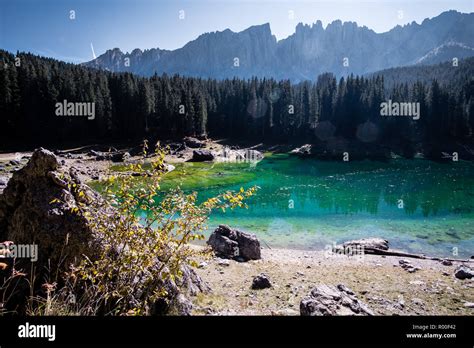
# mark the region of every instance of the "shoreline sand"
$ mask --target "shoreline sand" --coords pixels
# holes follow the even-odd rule
[[[195,271],[211,286],[212,292],[208,294],[201,294],[192,299],[196,307],[194,313],[198,315],[299,315],[299,303],[315,286],[320,284],[333,285],[343,284],[350,288],[376,315],[474,315],[474,309],[465,305],[474,302],[474,279],[459,280],[454,275],[454,270],[461,263],[455,262],[450,266],[443,266],[440,261],[412,259],[392,256],[364,255],[360,258],[341,256],[327,257],[323,251],[314,251],[287,249],[269,249],[263,248],[261,260],[242,262],[221,259],[216,257],[204,261],[205,265]],[[273,284],[271,288],[260,290],[251,290],[253,277],[264,272]],[[399,260],[406,260],[421,269],[411,274],[399,266]]]

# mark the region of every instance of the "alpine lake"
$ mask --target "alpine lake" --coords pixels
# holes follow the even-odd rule
[[[264,246],[275,248],[285,248],[319,250],[348,240],[372,237],[381,237],[389,240],[391,249],[440,257],[468,258],[474,254],[474,163],[463,161],[447,163],[439,163],[421,159],[396,159],[386,162],[368,161],[325,161],[301,158],[284,154],[266,154],[262,161],[255,163],[230,163],[190,162],[175,164],[176,168],[165,175],[161,187],[164,192],[179,185],[186,192],[197,191],[199,201],[229,190],[259,186],[257,193],[246,201],[248,208],[213,212],[210,216],[206,238],[220,223],[256,234]]]

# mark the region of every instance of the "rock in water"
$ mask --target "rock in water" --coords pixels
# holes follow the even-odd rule
[[[363,303],[355,296],[354,292],[341,283],[337,286],[320,285],[313,289],[309,295],[301,300],[300,305],[300,314],[304,316],[322,316],[345,315],[374,315],[374,313]]]
[[[211,151],[205,150],[193,150],[193,156],[191,160],[189,161],[196,162],[213,161],[215,156],[213,155]]]
[[[253,278],[253,280],[251,288],[255,290],[258,289],[262,289],[269,288],[272,286],[270,281],[267,275],[263,273],[261,273],[261,274]]]
[[[219,227],[212,233],[207,242],[218,256],[225,258],[235,259],[254,260],[261,258],[261,253],[260,244],[255,235],[232,229],[226,225],[219,225]]]
[[[471,268],[465,265],[462,265],[455,269],[455,277],[462,280],[465,279],[470,279],[474,277],[474,270]]]

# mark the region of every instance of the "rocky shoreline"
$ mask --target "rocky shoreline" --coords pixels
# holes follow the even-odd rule
[[[142,158],[142,146],[117,146],[91,145],[77,148],[57,150],[53,151],[63,168],[67,170],[74,167],[80,180],[86,182],[102,180],[111,174],[110,166],[137,162]],[[192,162],[209,161],[220,162],[259,161],[263,158],[263,154],[252,147],[246,147],[228,146],[223,143],[209,139],[200,140],[196,138],[187,137],[179,141],[165,142],[160,145],[170,150],[165,158],[170,170],[174,168],[173,164],[185,162]],[[33,151],[0,153],[0,194],[3,190],[14,172],[22,168],[32,156]],[[115,171],[114,175],[134,175],[134,173]],[[152,150],[147,159],[152,160],[154,156]]]
[[[452,315],[474,315],[474,281],[472,260],[431,259],[423,256],[411,258],[405,254],[390,250],[388,241],[378,238],[368,239],[364,241],[349,241],[339,246],[343,252],[334,251],[329,255],[324,251],[310,251],[283,249],[273,249],[261,247],[256,236],[221,226],[210,238],[209,243],[219,256],[196,260],[199,266],[196,270],[197,275],[209,286],[210,291],[195,292],[190,299],[193,305],[188,314],[203,315]],[[126,149],[107,151],[88,149],[74,149],[67,151],[57,151],[56,156],[58,163],[64,172],[70,172],[74,166],[74,180],[83,181],[98,180],[106,176],[112,163],[125,163],[139,158],[138,154]],[[213,160],[222,159],[218,153],[224,153],[224,146],[210,141],[200,141],[192,144],[185,141],[184,146],[176,148],[167,158],[168,163],[193,160],[196,150],[206,151],[214,156]],[[25,166],[33,153],[1,154],[0,179],[8,182],[12,174]],[[345,253],[347,246],[356,250],[362,245],[367,252],[357,255]],[[242,156],[242,149],[231,149],[233,156]],[[125,171],[122,175],[133,175]],[[4,188],[0,184],[0,194]],[[192,246],[196,248],[205,248],[201,246]]]
[[[340,255],[329,257],[322,251],[310,251],[262,248],[262,259],[243,262],[215,257],[204,261],[196,271],[200,277],[208,283],[212,291],[206,294],[199,294],[194,301],[195,307],[193,314],[200,315],[300,315],[301,302],[310,295],[313,289],[321,287],[336,287],[340,285],[348,289],[359,302],[363,304],[375,315],[474,315],[474,279],[459,279],[454,275],[459,263],[445,265],[440,261],[414,259],[409,261],[412,267],[416,267],[418,271],[410,273],[403,266],[405,259],[401,257],[391,257],[376,255],[366,255],[357,258]],[[271,283],[271,287],[260,289],[252,289],[253,279],[262,273],[266,275]],[[335,312],[341,315],[356,315],[356,312]]]

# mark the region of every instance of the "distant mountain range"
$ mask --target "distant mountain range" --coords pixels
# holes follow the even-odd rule
[[[183,47],[172,51],[157,48],[146,50],[135,49],[130,53],[124,53],[118,48],[111,49],[95,59],[83,65],[118,72],[126,71],[145,76],[163,73],[197,77],[222,79],[235,77],[248,78],[254,76],[281,79],[290,79],[295,82],[306,80],[314,80],[320,73],[331,72],[338,76],[350,74],[365,74],[385,69],[402,66],[434,64],[450,60],[454,57],[461,59],[474,56],[474,13],[465,14],[454,11],[447,11],[431,19],[425,19],[420,25],[415,22],[404,26],[397,26],[385,33],[377,33],[364,26],[360,27],[354,22],[333,21],[324,29],[320,20],[310,26],[299,23],[294,34],[285,39],[277,41],[268,24],[253,26],[241,32],[235,33],[228,29],[223,31],[203,34]]]

